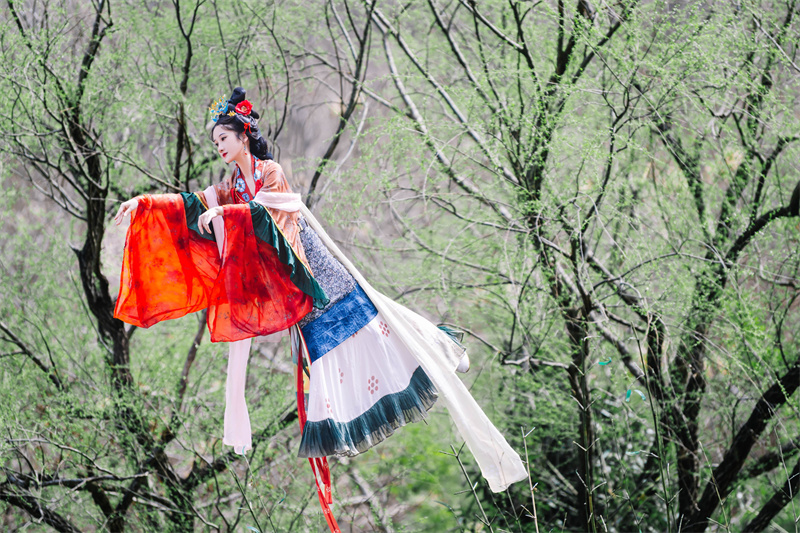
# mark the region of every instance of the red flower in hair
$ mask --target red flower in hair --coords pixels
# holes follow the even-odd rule
[[[252,104],[248,100],[244,100],[235,106],[235,112],[246,116],[249,115],[252,109]]]

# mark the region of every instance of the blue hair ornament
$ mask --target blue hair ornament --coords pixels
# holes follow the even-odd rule
[[[224,94],[223,97],[216,101],[215,101],[213,105],[208,108],[211,112],[212,118],[214,122],[217,122],[219,116],[227,111],[229,101]]]

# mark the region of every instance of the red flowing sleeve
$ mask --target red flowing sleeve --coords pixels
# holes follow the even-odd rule
[[[273,231],[262,230],[261,239],[254,230],[252,208],[247,204],[223,205],[225,232],[221,259],[215,236],[198,233],[197,218],[207,208],[199,194],[180,193],[141,196],[126,237],[119,293],[113,316],[127,323],[146,328],[163,320],[176,318],[208,308],[207,324],[212,342],[230,342],[273,333],[294,325],[317,304],[326,303],[326,297],[278,229],[267,224]]]
[[[220,268],[220,261],[216,243],[198,235],[187,226],[183,197],[178,194],[140,195],[139,203],[126,236],[119,292],[113,316],[127,323],[146,328],[162,320],[177,318],[206,308],[209,304],[209,298]]]
[[[223,248],[223,266],[211,295],[208,319],[209,328],[212,333],[212,341],[232,341],[276,332],[287,328],[296,323],[312,309],[314,299],[296,286],[290,278],[292,268],[281,261],[275,247],[258,238],[254,231],[250,207],[246,204],[224,205],[225,242]]]

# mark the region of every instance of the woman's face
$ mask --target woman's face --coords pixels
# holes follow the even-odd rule
[[[213,129],[213,141],[220,155],[226,163],[229,163],[238,157],[244,151],[248,144],[239,139],[236,133],[222,126]]]

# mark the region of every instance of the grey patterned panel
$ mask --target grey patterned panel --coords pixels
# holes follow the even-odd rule
[[[308,226],[306,220],[301,218],[299,223],[300,227],[300,238],[310,267],[315,278],[330,299],[329,304],[322,309],[313,308],[297,325],[302,328],[323,314],[356,287],[356,281],[346,269],[328,250],[315,231]]]

